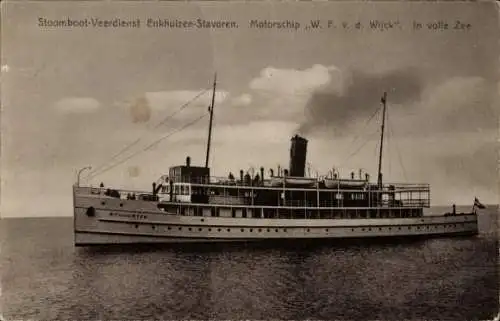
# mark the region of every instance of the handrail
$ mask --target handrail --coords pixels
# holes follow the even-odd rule
[[[430,184],[420,185],[397,186],[394,188],[389,189],[384,188],[381,190],[375,186],[373,189],[369,188],[316,188],[312,187],[308,188],[303,188],[286,186],[285,189],[292,192],[328,192],[335,193],[339,192],[360,193],[385,194],[396,194],[408,192],[423,193],[430,193]],[[283,190],[283,186],[264,186],[260,185],[232,184],[233,185],[211,183],[209,184],[201,184],[190,182],[178,182],[173,184],[188,184],[192,187],[224,189],[228,189],[235,190],[233,189],[246,190]],[[151,193],[151,191],[129,190],[127,192],[142,193]],[[103,189],[114,189],[118,190],[117,188],[107,187]],[[93,187],[91,186],[79,186],[82,187]],[[121,190],[126,190],[122,189],[118,189]]]
[[[191,183],[211,185],[220,184],[232,184],[250,186],[247,184],[245,184],[245,180],[236,179],[230,179],[226,177],[214,176],[204,177],[185,179],[176,179],[176,183]],[[310,181],[312,183],[324,183],[324,180],[320,179],[313,178],[307,177],[277,176],[273,176],[272,179],[264,179],[265,184],[266,183],[278,182],[282,181],[298,179],[302,179],[306,181]],[[382,185],[383,188],[389,188],[392,186],[396,187],[407,186],[428,187],[431,185],[427,183],[409,183],[389,182]],[[355,179],[338,179],[335,181],[339,181],[340,185],[344,184],[353,183],[361,183],[366,182],[366,186],[377,187],[376,183],[363,180]],[[259,179],[259,183],[262,184],[262,180]],[[164,177],[168,175],[163,175],[160,177]],[[205,182],[209,181],[209,184],[205,183]],[[253,182],[254,178],[250,180]]]
[[[422,192],[418,194],[413,194],[407,199],[401,199],[395,198],[379,200],[378,202],[372,199],[373,202],[371,208],[389,207],[391,208],[426,207],[430,206],[430,196],[428,192]],[[212,201],[205,205],[214,206],[233,206],[239,203],[244,206],[269,207],[265,204],[262,204],[258,198],[256,199],[249,195],[216,195],[209,194],[208,197]],[[117,198],[110,195],[106,194],[106,190],[114,191],[115,195],[124,199],[133,194],[137,197],[141,197],[141,195],[148,196],[152,194],[152,191],[124,190],[114,189],[110,187],[106,188],[102,187],[81,187],[76,186],[76,192],[80,191],[81,194],[95,195],[97,197],[102,197]],[[278,200],[275,205],[271,205],[270,208],[309,208],[311,204],[315,204],[316,198],[311,199],[295,199],[293,200],[285,199],[282,205]],[[324,199],[311,207],[330,208],[340,208],[348,200],[338,200],[333,198],[329,200]],[[168,198],[169,193],[158,193],[158,196]],[[336,194],[337,190],[328,190],[332,196]]]

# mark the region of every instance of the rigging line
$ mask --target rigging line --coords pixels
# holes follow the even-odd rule
[[[106,172],[119,165],[138,155],[139,154],[152,148],[158,144],[162,141],[194,124],[202,119],[208,115],[208,113],[206,113],[201,116],[188,123],[183,126],[164,136],[142,149],[130,155],[124,159],[123,159],[117,163],[111,165],[104,169],[99,172],[101,173],[95,173],[87,177],[86,179],[91,179]]]
[[[365,122],[365,123],[362,129],[363,130],[367,127],[371,120],[378,114],[381,109],[381,107],[380,107],[375,110],[375,111]],[[339,166],[341,167],[346,162],[364,146],[366,145],[367,141],[365,141],[360,148],[359,148],[352,153],[346,158],[342,161],[341,161]],[[361,136],[360,134],[359,134],[355,136],[350,144],[351,146],[355,144]],[[373,132],[370,136],[369,134],[368,140],[371,139],[374,134]]]
[[[396,140],[395,144],[399,162],[403,172],[403,176],[406,182],[407,181],[408,181],[405,168],[404,165],[397,141]],[[390,132],[392,137],[394,137],[394,133],[392,128],[392,124],[388,119],[389,131]]]
[[[95,173],[106,166],[109,163],[115,160],[119,156],[141,141],[145,137],[143,136],[138,138],[134,141],[123,148],[113,156],[107,161],[103,163],[90,172],[88,174],[86,177],[89,178]],[[197,99],[202,95],[207,92],[210,88],[206,88],[199,93],[194,97],[184,104],[178,109],[172,113],[168,115],[158,124],[153,128],[156,129],[160,127],[160,126],[164,124],[174,116],[178,113],[184,109],[190,104]]]
[[[167,116],[158,124],[153,128],[156,129],[164,124],[174,116],[184,109],[190,104],[208,91],[211,88],[207,88],[203,90],[190,100],[185,103],[177,110],[171,114]]]
[[[345,159],[341,164],[343,165],[345,163],[353,156],[359,152],[368,142],[370,142],[372,137],[376,135],[374,134],[378,134],[378,132],[376,131],[370,135],[359,147],[346,158]]]
[[[378,113],[381,109],[381,107],[380,107],[375,110],[375,111],[367,120],[364,125],[362,129],[363,130],[367,127],[370,122]],[[359,134],[357,135],[356,135],[351,143],[351,145],[352,145],[359,139],[361,135]]]
[[[156,141],[144,148],[143,151],[146,151],[152,148],[160,143],[160,142],[176,133],[181,131],[194,124],[210,114],[206,113],[204,114],[181,127],[174,131],[162,137]]]

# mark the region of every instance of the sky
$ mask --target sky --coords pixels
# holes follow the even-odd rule
[[[116,188],[150,190],[151,183],[190,156],[194,165],[204,166],[208,126],[207,107],[210,103],[213,78],[217,72],[213,135],[210,163],[212,176],[226,176],[242,169],[287,167],[291,136],[300,134],[309,140],[307,161],[312,173],[324,174],[335,167],[344,178],[360,168],[376,177],[381,115],[377,112],[383,92],[387,92],[388,113],[382,173],[386,182],[431,183],[432,205],[471,204],[476,196],[484,203],[498,203],[497,154],[499,85],[498,78],[498,11],[494,3],[355,2],[223,3],[149,2],[2,2],[1,101],[1,217],[72,216],[72,187],[79,169],[91,165],[98,175],[81,183],[97,185],[101,182]],[[38,18],[52,20],[75,19],[141,19],[141,28],[41,27]],[[196,19],[237,21],[236,29],[147,28],[144,23],[149,19]],[[298,30],[250,28],[249,21],[254,19],[278,21],[289,20],[302,24]],[[370,29],[369,20],[398,22],[394,28],[384,31]],[[427,23],[442,24],[448,22],[447,30],[429,30]],[[321,20],[323,29],[305,29],[311,20]],[[458,22],[471,25],[468,30],[453,29]],[[201,117],[199,121],[181,131],[179,129]],[[413,23],[421,23],[422,29],[414,30]],[[127,145],[131,147],[114,159]],[[180,107],[197,98],[179,112]]]

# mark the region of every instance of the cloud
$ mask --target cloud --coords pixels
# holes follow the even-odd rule
[[[66,113],[88,113],[93,112],[99,109],[101,105],[96,99],[88,97],[67,97],[69,98],[64,98],[55,103],[55,108],[60,111]]]
[[[316,89],[326,84],[332,83],[332,72],[339,70],[335,67],[328,67],[317,64],[310,68],[302,70],[288,69],[280,69],[272,67],[265,68],[261,71],[260,76],[252,80],[249,85],[251,89],[270,93],[274,94],[293,95],[309,94]]]
[[[219,123],[226,124],[246,124],[260,120],[298,123],[297,120],[303,118],[304,108],[308,100],[314,91],[328,84],[332,90],[341,93],[344,87],[342,72],[337,67],[317,64],[305,69],[281,69],[270,66],[262,69],[258,75],[249,82],[250,92],[242,94],[231,99],[227,107],[234,107],[245,106],[250,108],[225,108],[224,113],[217,113],[216,118]]]
[[[245,93],[231,99],[231,106],[247,106],[251,104],[252,102],[252,97],[250,94],[246,93]]]
[[[328,129],[332,130],[338,135],[343,135],[346,127],[350,126],[351,122],[368,118],[380,105],[380,99],[383,93],[387,90],[391,104],[397,104],[403,106],[409,106],[413,102],[419,100],[423,87],[418,75],[411,70],[398,70],[379,74],[368,74],[360,71],[344,72],[341,79],[337,78],[335,82],[326,83],[312,93],[305,107],[305,118],[298,131],[305,135],[317,130]],[[342,83],[342,90],[339,90],[339,83]]]
[[[497,127],[498,112],[496,106],[498,101],[498,97],[495,92],[495,87],[489,84],[484,78],[478,77],[454,77],[447,80],[434,88],[429,88],[425,93],[420,106],[421,117],[426,117],[428,120],[422,119],[422,124],[432,125],[435,129],[439,129],[445,131],[464,131],[490,129]]]

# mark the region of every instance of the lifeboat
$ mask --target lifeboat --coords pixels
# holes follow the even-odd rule
[[[317,181],[318,180],[314,178],[300,177],[277,177],[275,176],[270,178],[270,186],[282,186],[284,181],[285,181],[286,185],[291,186],[312,187],[316,185]]]
[[[336,179],[325,179],[324,182],[326,188],[362,188],[364,187],[369,183],[365,180],[356,180]]]

